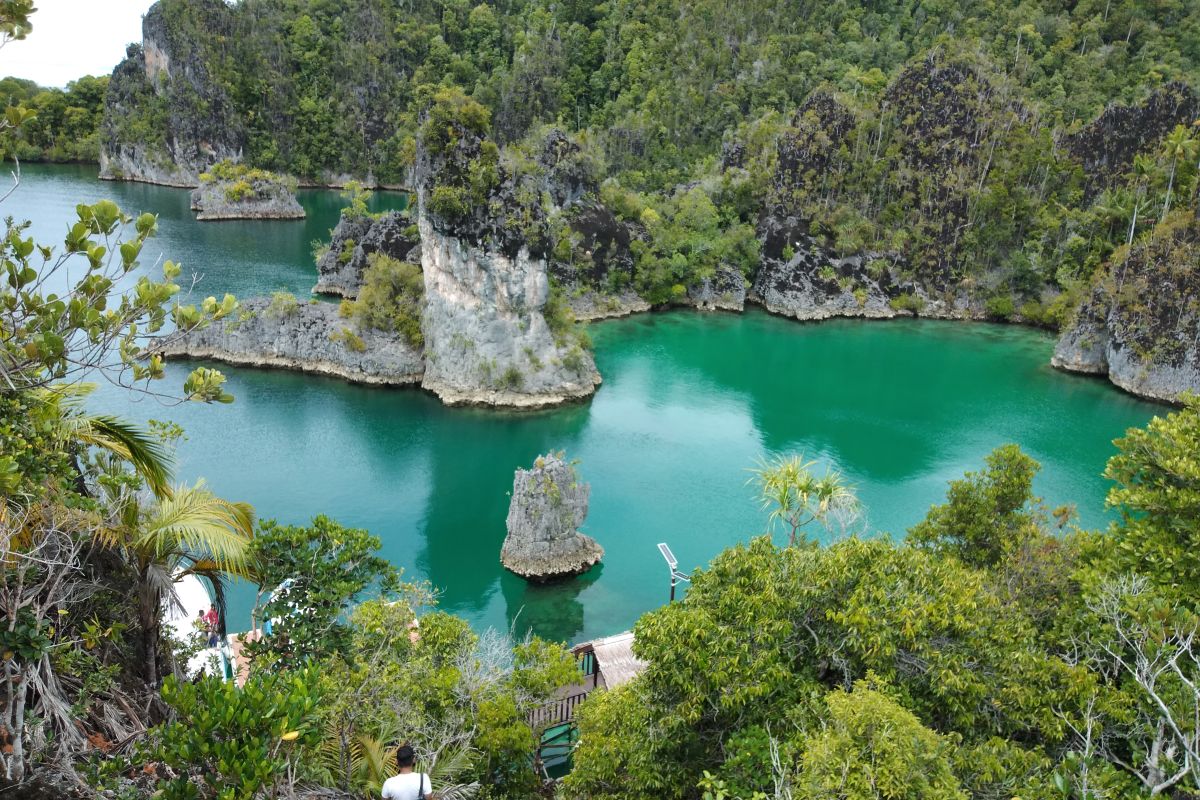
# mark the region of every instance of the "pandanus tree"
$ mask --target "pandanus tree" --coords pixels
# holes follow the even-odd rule
[[[828,468],[823,474],[817,474],[818,461],[806,461],[799,455],[787,455],[764,461],[753,472],[752,482],[758,485],[762,507],[770,512],[771,524],[782,523],[789,528],[789,545],[794,546],[805,541],[803,529],[813,521],[828,529],[835,524],[844,531],[861,516],[861,506],[852,487],[847,484],[841,474]]]

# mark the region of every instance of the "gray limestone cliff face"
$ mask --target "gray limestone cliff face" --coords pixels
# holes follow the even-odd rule
[[[528,202],[538,184],[533,176],[521,173],[502,152],[493,167],[495,177],[484,203],[476,200],[457,210],[438,211],[430,201],[435,191],[467,191],[468,177],[495,146],[477,132],[458,125],[454,136],[434,153],[418,141],[416,165],[419,237],[426,298],[421,328],[425,339],[426,368],[422,386],[438,395],[445,403],[532,408],[555,405],[592,396],[601,379],[591,353],[574,334],[568,322],[552,331],[545,312],[551,294],[545,246],[548,240],[546,216],[540,202]]]
[[[233,103],[210,73],[208,58],[201,44],[171,31],[160,3],[154,3],[143,18],[143,42],[128,49],[126,58],[114,69],[106,95],[104,119],[101,127],[100,178],[135,181],[183,187],[198,186],[200,172],[219,160],[241,160],[245,139],[243,118],[236,111]],[[213,40],[233,36],[234,21],[232,8],[219,0],[194,0],[191,11],[202,19],[204,27],[213,33]]]
[[[687,303],[702,311],[712,311],[719,310],[739,312],[743,311],[747,297],[747,281],[740,271],[730,265],[721,264],[714,272],[712,277],[703,279],[700,283],[687,289]]]
[[[965,296],[951,292],[932,291],[921,285],[901,278],[898,270],[885,256],[866,254],[839,258],[818,244],[811,236],[793,234],[785,245],[793,251],[788,259],[764,259],[748,297],[773,313],[806,321],[842,317],[885,319],[914,314],[926,317],[954,319],[978,319],[984,316],[982,309],[973,306]]]
[[[590,486],[581,482],[573,466],[564,461],[562,454],[551,453],[537,458],[531,470],[516,469],[507,525],[507,535],[501,551],[501,562],[509,570],[530,580],[542,581],[579,574],[586,571],[600,561],[604,553],[603,548],[592,538],[577,531],[587,516]]]
[[[206,221],[244,219],[303,219],[307,214],[294,195],[295,187],[284,182],[274,181],[255,184],[253,192],[240,199],[231,199],[229,190],[233,184],[223,181],[212,181],[203,184],[191,193],[191,209],[197,212],[197,220]]]
[[[1155,231],[1145,240],[1134,245],[1123,263],[1111,265],[1078,309],[1060,337],[1051,361],[1053,366],[1068,371],[1107,376],[1112,383],[1138,396],[1177,403],[1185,393],[1200,393],[1200,221],[1194,220]]]
[[[550,291],[545,260],[531,256],[524,246],[511,256],[499,251],[473,246],[456,237],[438,232],[422,212],[419,222],[426,305],[422,322],[427,359],[423,385],[447,403],[523,407],[553,405],[590,396],[601,380],[590,353],[576,345],[558,344],[542,313]]]
[[[371,254],[378,253],[400,260],[410,259],[419,262],[420,256],[419,239],[411,230],[412,220],[401,211],[390,211],[378,217],[343,214],[333,231],[329,249],[317,260],[318,280],[312,291],[352,298],[356,297],[363,281],[363,273],[367,266]]]
[[[340,317],[337,305],[326,303],[300,303],[284,313],[272,312],[271,301],[263,297],[242,302],[240,316],[231,321],[220,321],[165,344],[161,351],[167,358],[192,358],[211,359],[239,365],[297,370],[339,377],[353,382],[386,385],[418,384],[423,372],[422,352],[410,346],[400,337],[371,330],[357,330],[351,321]]]

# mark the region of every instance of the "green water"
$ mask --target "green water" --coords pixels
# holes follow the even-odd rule
[[[206,478],[217,493],[253,503],[261,516],[297,523],[321,512],[382,537],[384,554],[413,578],[426,578],[442,590],[441,605],[480,626],[511,627],[571,641],[617,632],[668,598],[667,572],[654,544],[667,540],[685,570],[703,564],[725,547],[763,531],[765,519],[745,481],[758,456],[797,450],[844,470],[869,510],[869,531],[901,534],[944,496],[945,486],[1002,443],[1017,441],[1044,465],[1036,487],[1049,504],[1075,503],[1085,525],[1104,525],[1102,470],[1114,438],[1160,411],[1097,380],[1060,374],[1047,365],[1053,341],[1044,334],[1015,327],[921,321],[870,322],[836,321],[807,326],[752,310],[744,315],[654,314],[591,325],[604,384],[590,403],[531,414],[448,409],[418,390],[378,390],[313,376],[222,367],[238,400],[232,406],[166,408],[106,391],[97,403],[136,418],[171,418],[183,424],[192,438],[180,447],[180,479]],[[97,183],[84,168],[30,168],[9,212],[34,217],[38,233],[60,234],[75,200],[111,196],[125,207],[158,211],[161,235],[150,248],[203,273],[205,293],[235,292],[244,296],[275,288],[305,292],[315,280],[308,244],[334,224],[340,203],[333,192],[304,193],[305,222],[194,223],[180,189]],[[592,486],[591,511],[584,528],[607,548],[604,563],[585,576],[549,587],[535,587],[503,571],[498,561],[513,469],[547,450],[562,448],[581,461],[580,472]],[[246,627],[253,591],[244,584],[233,592],[230,627]]]

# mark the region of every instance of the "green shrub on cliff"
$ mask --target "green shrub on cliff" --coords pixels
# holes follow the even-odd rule
[[[421,347],[424,341],[420,323],[424,299],[424,280],[420,267],[407,261],[402,261],[377,253],[368,255],[368,265],[363,275],[363,283],[357,298],[349,308],[352,317],[365,327],[400,334],[412,347]]]
[[[295,295],[288,292],[279,291],[273,293],[269,304],[264,313],[272,319],[281,320],[286,319],[296,314],[299,309],[299,303]]]

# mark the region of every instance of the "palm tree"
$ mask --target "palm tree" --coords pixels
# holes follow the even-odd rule
[[[861,507],[853,489],[844,480],[840,473],[828,469],[822,477],[815,474],[816,461],[805,461],[798,455],[789,455],[761,462],[750,481],[758,484],[763,508],[769,510],[772,524],[781,521],[790,527],[789,545],[794,546],[803,541],[802,528],[815,520],[826,528],[836,521],[844,530],[860,516]]]
[[[163,607],[182,609],[174,585],[188,576],[206,577],[212,586],[217,606],[224,614],[224,593],[226,576],[252,578],[254,574],[250,550],[253,537],[254,511],[248,504],[231,502],[215,497],[200,480],[193,486],[177,486],[165,496],[144,504],[145,495],[123,489],[105,490],[111,523],[98,537],[103,545],[120,552],[132,572],[141,640],[140,645],[145,678],[153,686],[159,679],[158,658]]]
[[[97,448],[129,464],[157,498],[170,495],[169,482],[173,465],[171,455],[161,441],[140,427],[114,416],[90,414],[84,409],[84,400],[97,388],[94,383],[60,384],[32,391],[33,398],[42,404],[52,427],[56,441],[72,458],[76,471],[76,487],[80,494],[90,495],[79,456],[89,448]]]
[[[1162,215],[1164,219],[1168,213],[1176,170],[1179,160],[1189,161],[1197,157],[1197,153],[1200,148],[1200,140],[1191,137],[1187,128],[1180,123],[1167,137],[1164,142],[1163,149],[1164,156],[1171,159],[1170,175]]]
[[[1127,241],[1127,245],[1131,245],[1135,234],[1139,211],[1144,207],[1142,202],[1148,180],[1153,174],[1156,168],[1154,160],[1147,155],[1142,154],[1134,156],[1133,165],[1133,171],[1136,183],[1135,203]]]

